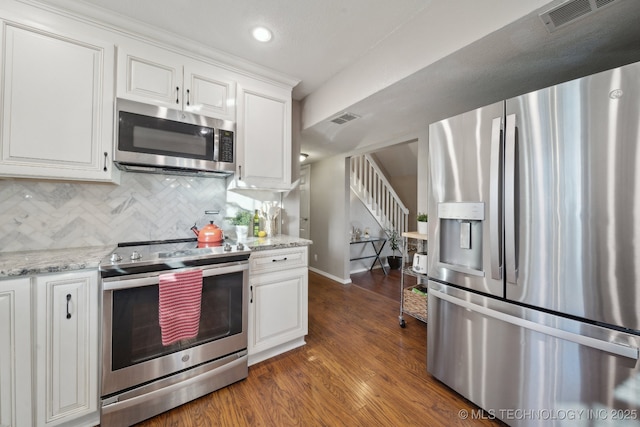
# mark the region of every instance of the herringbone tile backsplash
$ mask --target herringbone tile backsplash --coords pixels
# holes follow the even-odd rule
[[[121,185],[110,184],[9,179],[0,179],[0,252],[108,245],[122,242],[194,237],[190,227],[197,222],[199,228],[211,219],[223,228],[228,227],[224,221],[226,205],[226,183],[225,179],[186,177],[133,173],[122,173]],[[204,210],[220,210],[220,216],[206,216]]]

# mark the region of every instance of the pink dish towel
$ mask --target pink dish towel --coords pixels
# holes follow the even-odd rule
[[[159,275],[159,320],[163,346],[167,346],[183,339],[196,337],[199,329],[203,280],[202,270],[197,269],[174,273],[167,273]]]

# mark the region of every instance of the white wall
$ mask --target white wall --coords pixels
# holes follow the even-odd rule
[[[429,168],[429,153],[428,126],[418,137],[418,165],[417,188],[417,211],[425,213],[428,212],[429,198],[430,178],[431,176]]]
[[[551,1],[547,0],[530,0],[526,1],[496,0],[473,1],[469,0],[449,0],[445,2],[433,2],[420,13],[352,64],[330,79],[322,86],[303,100],[302,128],[306,129],[350,107],[358,102],[424,68],[444,57],[522,17]]]
[[[349,192],[347,172],[347,159],[343,156],[336,156],[314,163],[311,168],[311,179],[312,187],[310,192],[311,218],[311,240],[315,243],[311,246],[309,260],[311,269],[342,283],[349,283],[348,239],[349,223]]]

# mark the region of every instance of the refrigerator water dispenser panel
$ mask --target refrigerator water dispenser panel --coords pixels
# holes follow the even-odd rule
[[[467,221],[460,222],[460,249],[471,249],[471,222]]]
[[[483,266],[482,233],[484,217],[484,203],[477,203],[464,202],[460,203],[438,203],[438,217],[440,228],[440,263],[447,268],[464,273],[479,276],[484,276]]]

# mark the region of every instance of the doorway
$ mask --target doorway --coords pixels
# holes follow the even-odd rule
[[[310,216],[310,165],[305,165],[300,167],[300,180],[299,187],[300,203],[299,236],[305,239],[310,239],[310,223],[311,225]]]

